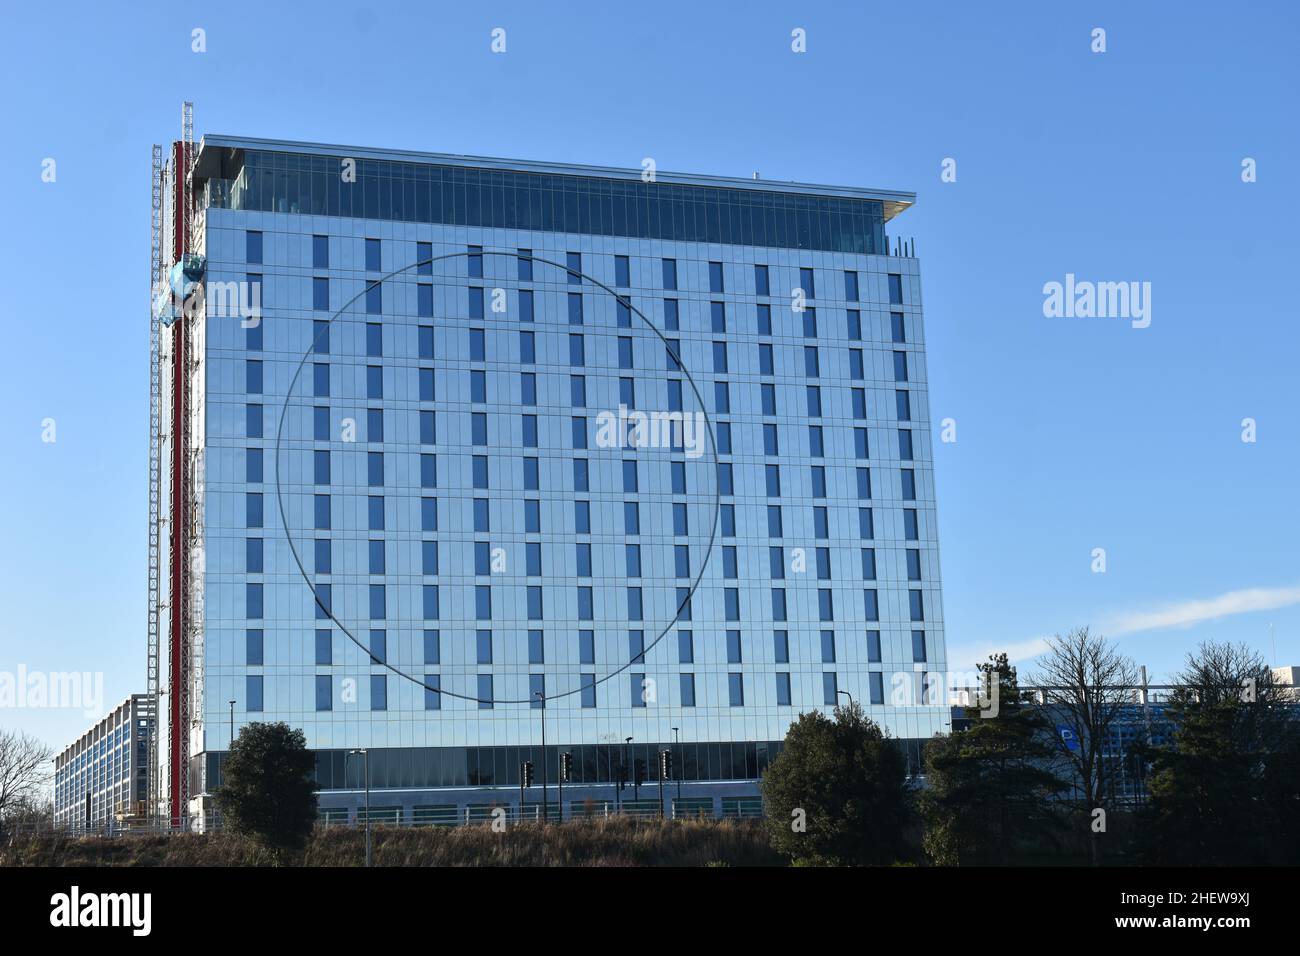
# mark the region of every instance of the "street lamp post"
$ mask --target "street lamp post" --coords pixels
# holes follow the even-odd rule
[[[534,696],[540,699],[542,712],[540,716],[541,724],[541,740],[542,782],[542,821],[545,825],[548,821],[547,798],[548,784],[545,724],[545,705],[546,699],[543,691],[534,692]]]
[[[234,709],[236,702],[235,698],[228,701],[230,709],[230,741],[227,753],[227,760],[232,753],[235,742],[235,724]]]
[[[672,727],[671,729],[674,735],[674,768],[677,786],[677,799],[680,803],[682,797],[681,788],[682,770],[682,766],[679,748],[678,727]]]
[[[630,745],[634,738],[631,736],[625,738],[625,749],[623,773],[624,777],[633,773],[630,763]],[[624,786],[621,782],[620,789]]]
[[[372,866],[371,814],[370,809],[370,787],[368,767],[368,749],[355,749],[348,752],[348,756],[359,754],[363,756],[363,765],[365,792],[366,825],[365,830],[365,866],[368,868]]]
[[[850,693],[846,691],[837,691],[837,695],[840,695],[848,697],[850,702],[850,706],[854,706],[854,699]]]
[[[664,817],[664,789],[665,751],[659,751],[658,756],[659,763],[658,772],[659,819],[662,821]]]

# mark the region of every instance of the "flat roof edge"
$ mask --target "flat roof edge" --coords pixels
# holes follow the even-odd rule
[[[200,141],[199,152],[208,147],[264,150],[274,152],[335,155],[345,157],[566,175],[587,176],[626,180],[641,180],[641,169],[537,161],[351,146],[212,134],[207,134]],[[885,205],[885,220],[889,219],[916,203],[915,192],[761,179],[751,179],[656,170],[656,182],[703,187],[733,188],[879,201]]]

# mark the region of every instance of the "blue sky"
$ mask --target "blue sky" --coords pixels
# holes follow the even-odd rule
[[[638,167],[644,156],[675,170],[913,190],[920,195],[891,233],[915,238],[921,262],[934,419],[954,418],[957,442],[934,444],[950,664],[966,668],[989,649],[1006,648],[1027,661],[1043,636],[1088,623],[1162,677],[1201,639],[1245,640],[1270,658],[1269,623],[1275,624],[1277,663],[1300,663],[1300,510],[1294,502],[1300,438],[1295,369],[1300,340],[1293,289],[1297,248],[1297,11],[1293,3],[946,4],[660,3],[644,10],[617,4],[361,4],[324,1],[291,11],[279,4],[133,4],[117,14],[102,4],[35,3],[8,8],[0,48],[4,125],[0,153],[0,306],[6,347],[0,351],[0,448],[0,670],[104,671],[105,706],[144,686],[149,145],[177,136],[181,99],[194,100],[197,131]],[[1069,273],[1088,280],[1151,282],[1151,326],[1137,330],[1121,318],[1045,318],[1042,286]],[[0,710],[0,727],[22,726],[61,746],[88,723],[80,711]],[[490,52],[492,28],[506,29],[506,53]],[[206,29],[207,53],[191,52],[193,28]],[[792,29],[806,30],[807,53],[791,52]],[[1093,28],[1106,29],[1106,53],[1091,52]],[[940,182],[943,159],[956,159],[957,181]],[[1092,573],[1092,549],[1106,549],[1106,573]],[[1257,182],[1242,182],[1243,158],[1257,161]],[[1241,441],[1245,417],[1257,421],[1257,442]],[[41,182],[44,159],[56,159],[56,182]],[[44,419],[55,419],[56,442],[42,442]]]

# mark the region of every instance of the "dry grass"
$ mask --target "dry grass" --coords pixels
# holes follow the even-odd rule
[[[666,821],[605,818],[548,825],[526,824],[495,833],[488,824],[450,828],[374,828],[374,865],[401,867],[424,866],[780,866],[785,862],[770,847],[759,821]],[[243,838],[228,834],[166,836],[134,835],[109,839],[97,837],[70,838],[58,835],[35,837],[0,849],[0,866],[275,866],[276,856]],[[364,859],[364,831],[338,827],[316,830],[301,856],[283,860],[292,865],[321,866],[360,866]]]

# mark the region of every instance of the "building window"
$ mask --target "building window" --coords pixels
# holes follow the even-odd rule
[[[328,675],[315,675],[315,710],[319,712],[332,711],[332,678]]]
[[[631,707],[642,708],[646,707],[649,694],[649,688],[644,673],[634,673],[630,674]]]
[[[712,293],[724,293],[723,267],[721,262],[709,261],[709,291]]]
[[[248,538],[246,542],[246,573],[263,573],[263,538]]]
[[[264,664],[264,632],[260,629],[247,629],[246,634],[246,664],[250,666],[259,666]]]
[[[245,583],[246,601],[246,618],[252,620],[262,619],[263,615],[263,585],[259,583],[250,583]]]
[[[329,244],[328,237],[324,235],[313,235],[312,240],[312,260],[313,268],[317,268],[324,269],[329,267]]]
[[[800,283],[799,287],[803,292],[805,298],[810,299],[816,299],[816,294],[814,276],[814,270],[811,268],[800,268],[799,272],[800,276]]]
[[[888,282],[889,304],[903,304],[903,296],[902,279],[901,274],[888,274]]]
[[[854,271],[844,271],[845,287],[845,300],[852,302],[856,302],[859,298],[859,293],[858,274]]]
[[[368,237],[365,241],[365,267],[366,271],[381,271],[381,240]]]
[[[677,263],[675,259],[668,259],[666,258],[662,260],[662,266],[663,288],[666,290],[675,290],[678,288],[677,281]]]
[[[911,631],[912,639],[912,648],[913,662],[924,663],[927,659],[926,653],[925,636],[924,631],[918,630]]]
[[[263,261],[263,232],[250,230],[246,232],[246,262],[250,264],[261,264]]]
[[[529,674],[529,689],[530,707],[533,709],[543,709],[545,706],[545,677],[541,674]]]
[[[685,630],[679,630],[678,637],[679,663],[688,664],[694,662],[693,639],[693,632]]]
[[[681,673],[679,677],[680,698],[682,707],[696,707],[696,697],[695,678],[693,673]]]
[[[259,675],[246,675],[246,692],[245,712],[262,712],[264,703],[263,694],[263,677]]]
[[[776,692],[776,702],[778,706],[791,706],[791,687],[790,674],[787,672],[779,672],[775,674]]]
[[[891,332],[892,342],[897,343],[903,343],[907,342],[905,330],[905,322],[903,313],[891,313]]]
[[[728,675],[728,683],[729,705],[733,707],[739,707],[744,706],[744,689],[743,674],[738,672],[730,672]]]
[[[624,288],[630,287],[630,261],[628,256],[624,255],[615,255],[615,287]]]
[[[246,406],[246,433],[248,438],[263,438],[263,406],[259,404],[250,404]]]
[[[833,672],[823,672],[823,688],[824,704],[828,706],[835,706],[838,702],[838,694],[837,675]]]
[[[861,552],[862,575],[864,581],[874,581],[876,578],[876,569],[875,550],[872,548],[863,548]]]
[[[436,674],[426,674],[424,680],[424,704],[425,710],[441,710],[440,675]]]
[[[383,711],[388,710],[387,679],[385,674],[371,674],[370,679],[370,710],[375,711]]]

